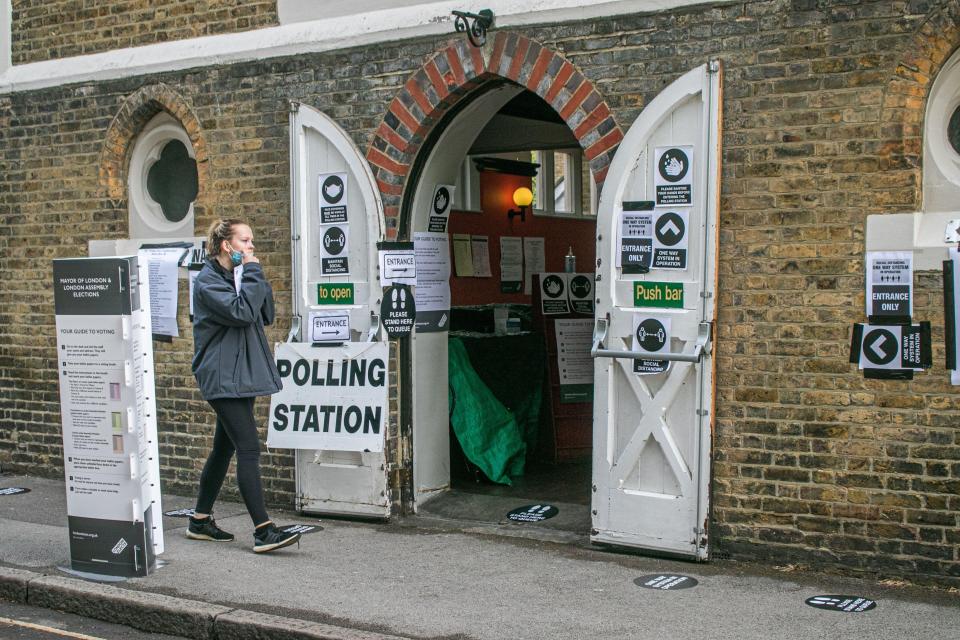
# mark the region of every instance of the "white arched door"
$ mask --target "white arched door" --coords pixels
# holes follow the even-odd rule
[[[688,72],[663,90],[642,112],[618,148],[601,193],[598,220],[597,310],[593,352],[595,358],[592,535],[594,541],[707,559],[714,365],[710,345],[716,298],[721,84],[720,63],[713,62]],[[652,318],[664,343],[652,357],[643,323]],[[642,373],[635,371],[635,362],[641,363]]]

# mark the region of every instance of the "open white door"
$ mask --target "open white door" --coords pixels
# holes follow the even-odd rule
[[[311,342],[308,325],[311,312],[341,311],[349,314],[350,338],[352,342],[379,340],[378,306],[380,291],[377,275],[376,242],[383,239],[383,207],[374,177],[366,160],[346,133],[326,115],[306,105],[291,103],[290,123],[292,268],[294,295],[293,323],[289,341]],[[390,517],[385,452],[318,450],[296,450],[296,476],[297,508],[305,512],[376,517]],[[324,185],[329,191],[322,220],[320,192]],[[330,232],[332,226],[338,226],[341,231]]]
[[[627,133],[612,162],[601,195],[598,220],[597,317],[593,351],[595,367],[592,541],[707,559],[714,364],[709,348],[715,312],[721,96],[720,62],[710,62],[681,76],[650,102]],[[639,342],[634,320],[654,316],[665,319],[673,334],[654,359],[670,363],[666,372],[641,375],[633,371]],[[622,234],[624,213],[649,216]],[[633,238],[625,250],[620,245],[623,236]],[[686,246],[685,256],[667,249]],[[649,253],[638,260],[637,246]]]

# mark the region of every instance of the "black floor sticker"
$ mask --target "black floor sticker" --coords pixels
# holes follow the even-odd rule
[[[195,510],[192,508],[181,508],[183,509],[178,509],[164,512],[164,515],[170,517],[185,518],[193,516],[195,514]]]
[[[540,504],[529,505],[518,508],[511,511],[507,514],[507,518],[512,521],[524,523],[529,522],[539,522],[554,517],[559,513],[559,509],[552,505]]]
[[[689,588],[696,586],[699,582],[694,578],[689,576],[670,574],[652,574],[639,577],[634,580],[635,584],[644,588],[660,590],[673,590]]]
[[[4,488],[0,488],[0,496],[18,495],[28,493],[31,491],[29,488],[19,487],[8,487]]]
[[[281,531],[293,533],[299,533],[303,535],[319,532],[323,530],[323,527],[319,525],[313,525],[296,524],[292,525],[287,525],[279,528]]]
[[[814,608],[851,613],[855,613],[864,612],[876,608],[877,602],[863,597],[850,595],[818,595],[805,600],[806,604]]]

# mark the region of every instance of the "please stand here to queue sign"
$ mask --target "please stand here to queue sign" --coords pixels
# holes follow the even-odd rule
[[[271,397],[270,415],[267,444],[272,447],[298,449],[327,449],[382,452],[387,415],[388,362],[388,347],[386,343],[348,343],[336,347],[315,347],[302,343],[281,343],[276,346],[276,361],[283,388]]]

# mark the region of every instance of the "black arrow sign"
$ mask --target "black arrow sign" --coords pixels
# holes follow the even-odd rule
[[[678,214],[674,212],[668,212],[660,215],[657,220],[656,229],[657,240],[664,246],[674,246],[683,239],[685,231],[685,226],[682,217]]]
[[[899,351],[899,342],[895,335],[890,331],[885,329],[875,329],[866,334],[863,343],[863,351],[868,361],[876,365],[886,365],[893,361]]]

